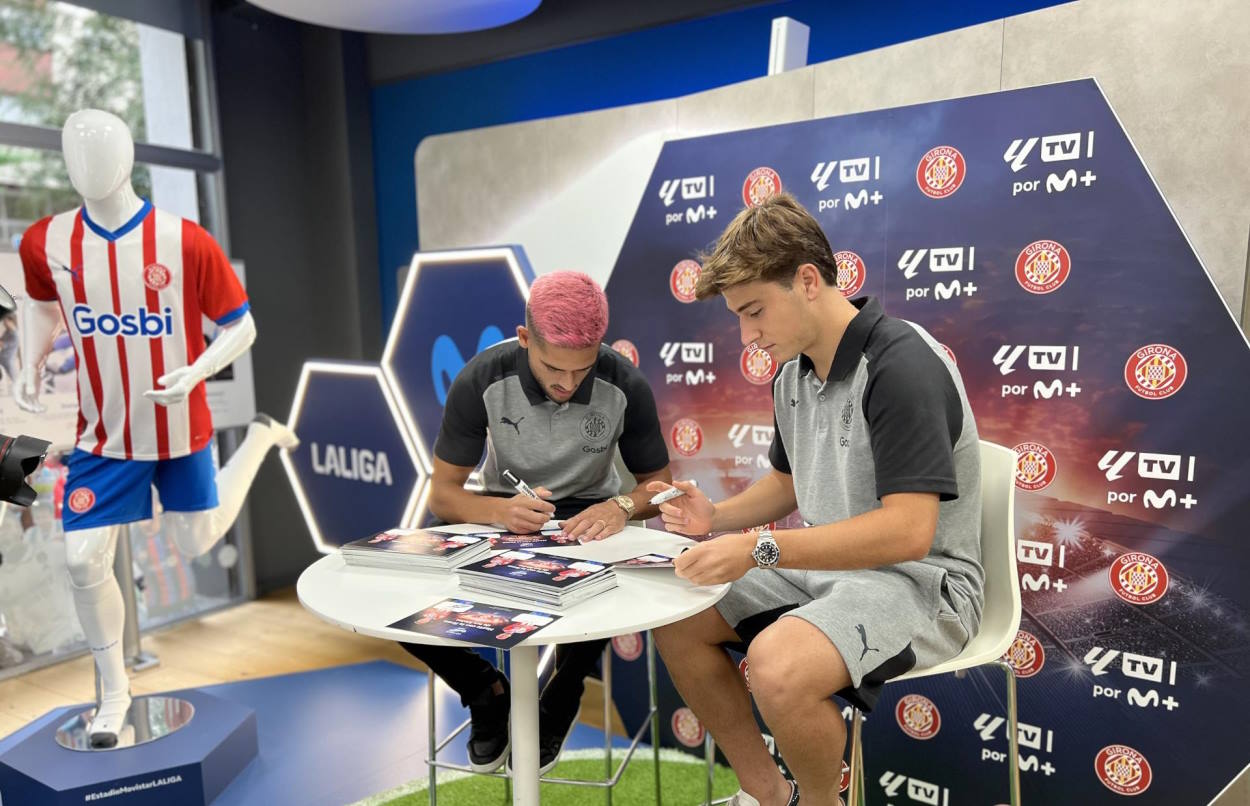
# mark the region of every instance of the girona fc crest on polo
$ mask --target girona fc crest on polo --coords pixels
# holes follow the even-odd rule
[[[682,418],[675,423],[671,431],[671,442],[673,446],[682,456],[691,457],[697,454],[703,445],[703,431],[697,422],[689,418]]]
[[[936,705],[925,696],[917,694],[909,694],[900,699],[895,709],[897,723],[906,734],[916,739],[927,740],[936,736],[940,729],[941,723],[940,713]]]
[[[1146,605],[1156,602],[1164,596],[1168,588],[1170,577],[1164,565],[1156,558],[1151,555],[1140,552],[1131,552],[1118,556],[1109,569],[1109,580],[1114,593],[1122,600],[1135,605]]]
[[[1017,488],[1028,491],[1036,491],[1044,489],[1052,483],[1057,473],[1057,462],[1052,452],[1045,446],[1038,443],[1027,442],[1016,445],[1014,449],[1017,455],[1015,481]]]
[[[615,340],[611,345],[612,349],[629,360],[635,367],[639,367],[639,353],[636,346],[630,341],[623,339]]]
[[[1059,288],[1068,278],[1071,267],[1071,257],[1067,250],[1057,242],[1049,240],[1039,240],[1028,245],[1019,253],[1015,266],[1015,274],[1018,284],[1028,292],[1039,295],[1051,293]]]
[[[754,385],[764,385],[771,382],[775,374],[776,366],[771,356],[767,351],[759,349],[756,344],[752,343],[743,350],[740,359],[740,368],[744,377]]]
[[[701,265],[696,261],[687,259],[677,263],[670,274],[670,289],[674,297],[682,303],[690,303],[696,301],[695,290],[701,271]]]
[[[1150,400],[1160,400],[1171,396],[1181,389],[1187,378],[1187,363],[1183,355],[1176,349],[1164,344],[1150,344],[1140,348],[1131,355],[1125,365],[1124,375],[1126,384],[1137,396]]]
[[[160,291],[168,287],[172,279],[172,274],[168,268],[163,264],[154,262],[146,266],[143,271],[143,278],[145,286],[154,291]]]
[[[1034,676],[1043,668],[1045,661],[1045,651],[1039,640],[1030,633],[1020,630],[1010,646],[1002,658],[1011,666],[1016,678],[1025,678]]]
[[[92,509],[96,501],[96,497],[94,493],[90,488],[84,487],[79,487],[70,493],[66,504],[71,511],[77,514],[82,514]]]
[[[1150,764],[1142,754],[1127,745],[1111,745],[1099,750],[1094,763],[1095,771],[1099,779],[1108,789],[1121,795],[1134,796],[1146,791],[1152,782],[1152,772]]]
[[[866,268],[862,258],[857,254],[851,251],[839,251],[834,254],[837,269],[836,284],[843,296],[849,298],[857,294],[862,288],[865,282]]]
[[[689,707],[683,707],[674,711],[671,720],[671,728],[675,738],[685,746],[693,748],[701,746],[705,735],[705,730],[701,723]]]
[[[930,198],[939,199],[949,196],[959,189],[966,175],[966,166],[963,156],[959,150],[951,146],[939,146],[927,151],[917,166],[916,179],[919,189]]]
[[[611,641],[614,653],[623,660],[629,662],[636,660],[643,654],[644,642],[641,633],[636,632],[614,637]]]
[[[749,207],[758,206],[771,197],[782,191],[782,183],[779,174],[770,167],[759,167],[750,172],[744,181],[743,190],[743,201]]]

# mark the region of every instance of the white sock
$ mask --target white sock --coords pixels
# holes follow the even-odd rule
[[[74,586],[72,590],[76,611],[100,676],[102,698],[122,694],[128,691],[129,683],[125,668],[122,640],[124,625],[124,603],[116,578],[111,575],[100,583],[84,588]]]

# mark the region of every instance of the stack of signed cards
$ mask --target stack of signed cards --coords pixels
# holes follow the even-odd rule
[[[605,564],[548,554],[536,554],[524,551],[512,550],[457,568],[461,589],[508,598],[528,604],[563,609],[617,587],[617,580],[612,568]]]
[[[389,627],[500,648],[510,648],[530,635],[557,620],[559,616],[539,612],[518,610],[505,607],[455,599],[449,599],[433,605],[389,625]]]
[[[391,529],[368,538],[363,538],[344,545],[341,550],[345,562],[350,565],[413,570],[450,570],[483,557],[491,551],[491,545],[486,536],[452,534],[430,529]]]

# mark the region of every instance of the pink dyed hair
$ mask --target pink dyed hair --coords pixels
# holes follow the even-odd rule
[[[607,299],[599,285],[586,274],[572,271],[559,271],[540,276],[532,285],[526,311],[526,322],[533,335],[548,344],[565,348],[580,349],[600,344],[608,327],[609,315]]]

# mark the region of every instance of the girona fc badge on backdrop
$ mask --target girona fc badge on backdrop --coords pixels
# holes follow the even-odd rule
[[[770,167],[759,167],[750,172],[744,181],[743,190],[743,201],[749,207],[758,206],[771,197],[782,191],[782,183],[779,174]]]
[[[644,644],[641,633],[636,632],[614,637],[611,641],[614,653],[623,660],[628,662],[636,660],[642,655]]]
[[[697,454],[703,445],[703,431],[697,422],[689,418],[682,418],[675,423],[671,431],[671,442],[673,446],[682,456],[691,457]]]
[[[1109,580],[1114,593],[1123,601],[1136,605],[1146,605],[1157,601],[1163,597],[1168,589],[1170,577],[1164,565],[1154,556],[1140,552],[1129,552],[1116,558],[1109,569]]]
[[[837,269],[836,284],[843,296],[849,298],[855,296],[862,288],[865,282],[866,268],[863,259],[853,251],[839,251],[834,254]]]
[[[1052,483],[1057,473],[1057,462],[1052,452],[1045,446],[1039,443],[1025,442],[1014,447],[1017,456],[1016,471],[1016,488],[1028,491],[1036,491],[1044,489]]]
[[[636,346],[630,341],[623,339],[618,339],[611,344],[612,349],[629,360],[635,367],[639,367],[639,354]]]
[[[927,151],[917,166],[916,179],[919,189],[926,195],[936,200],[949,196],[959,189],[966,175],[966,166],[963,156],[959,150],[951,146],[939,146]]]
[[[1109,789],[1118,794],[1131,796],[1140,794],[1148,789],[1152,781],[1152,772],[1150,764],[1144,756],[1134,749],[1125,745],[1110,745],[1099,751],[1094,762],[1095,771],[1100,781]]]
[[[767,351],[759,349],[756,344],[752,343],[743,350],[740,359],[740,368],[744,377],[754,385],[764,385],[771,382],[775,374],[776,366],[771,356]]]
[[[687,707],[682,707],[674,711],[671,720],[671,728],[675,738],[685,746],[694,748],[702,745],[705,733],[705,729],[692,710]]]
[[[677,263],[670,274],[670,289],[674,297],[682,303],[690,303],[696,301],[695,288],[701,272],[701,265],[696,261],[687,259]]]
[[[925,696],[917,694],[907,694],[899,700],[895,709],[896,720],[902,730],[911,737],[922,740],[927,740],[936,736],[940,729],[941,723],[940,713],[936,705]]]
[[[1002,658],[1011,666],[1016,678],[1025,678],[1034,676],[1043,668],[1045,661],[1045,651],[1039,640],[1030,633],[1020,630],[1010,646]]]
[[[1068,278],[1071,267],[1071,257],[1067,250],[1058,242],[1049,240],[1039,240],[1028,245],[1018,255],[1015,266],[1015,274],[1018,284],[1028,292],[1039,295],[1051,293],[1059,288]]]
[[[1164,344],[1150,344],[1140,348],[1131,355],[1126,363],[1124,374],[1126,383],[1133,392],[1140,397],[1151,400],[1157,400],[1169,397],[1181,389],[1187,378],[1187,363],[1183,355],[1176,349]]]

